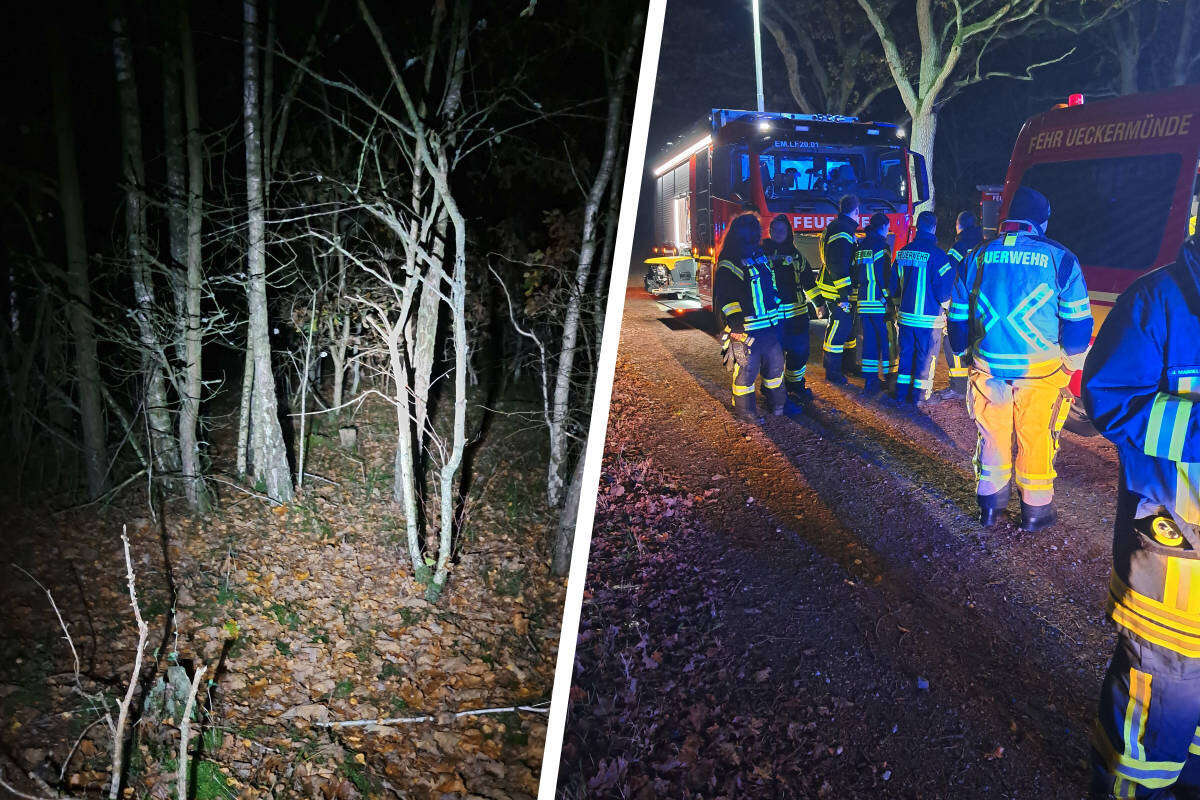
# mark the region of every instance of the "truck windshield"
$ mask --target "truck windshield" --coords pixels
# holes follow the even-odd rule
[[[844,147],[833,149],[794,150],[772,149],[759,154],[759,169],[768,206],[772,212],[811,210],[828,211],[845,194],[857,194],[868,207],[899,211],[906,203],[907,186],[901,151],[891,148]],[[733,186],[736,193],[749,198],[751,159],[748,150],[740,149],[733,161]]]
[[[1022,175],[1021,184],[1036,189],[1050,199],[1051,217],[1047,235],[1069,248],[1084,266],[1100,266],[1142,271],[1152,267],[1160,249],[1182,163],[1181,154],[1165,153],[1112,158],[1043,163],[1032,166]]]

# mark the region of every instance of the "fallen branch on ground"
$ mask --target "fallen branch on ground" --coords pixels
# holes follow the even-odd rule
[[[413,717],[371,719],[367,720],[353,720],[334,722],[314,723],[314,727],[329,728],[339,728],[381,726],[418,723],[438,720],[441,715],[422,715]],[[533,706],[515,706],[490,708],[457,712],[452,715],[454,719],[470,716],[518,712],[524,711],[532,713],[547,714],[549,710],[548,703],[540,703]]]
[[[131,603],[138,630],[138,639],[134,665],[127,690],[123,699],[119,702],[117,722],[113,732],[112,753],[112,775],[109,794],[110,800],[117,800],[121,782],[125,740],[125,730],[127,726],[129,712],[139,680],[148,632],[148,626],[142,617],[136,594],[136,584],[126,526],[123,526],[121,537],[127,570],[127,580]]]

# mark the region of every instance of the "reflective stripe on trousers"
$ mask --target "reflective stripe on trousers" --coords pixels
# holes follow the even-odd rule
[[[881,372],[886,376],[891,371],[892,357],[890,339],[885,314],[875,314],[859,313],[862,337],[861,364],[864,377],[875,376]]]
[[[1054,460],[1059,444],[1059,435],[1065,422],[1072,398],[1066,389],[1070,375],[1062,369],[1044,378],[998,379],[978,370],[971,370],[968,394],[968,410],[978,429],[979,437],[974,461],[978,495],[991,495],[1006,488],[1013,474],[1023,501],[1030,505],[1045,505],[1053,500]],[[1017,439],[1015,460],[1012,451],[1013,433]]]
[[[839,305],[833,304],[831,308],[830,322],[823,343],[823,349],[826,353],[841,354],[848,347],[853,348],[855,344],[852,338],[853,334],[853,318],[848,310],[843,310]]]
[[[810,353],[809,322],[807,316],[786,319],[783,324],[782,344],[785,360],[785,380],[789,391],[799,390],[804,387],[808,361]]]
[[[897,399],[908,400],[910,386],[919,400],[927,398],[932,387],[937,353],[937,343],[941,334],[941,330],[900,324],[899,329],[899,368],[897,378]]]
[[[1092,791],[1098,795],[1141,800],[1168,796],[1167,792],[1174,789],[1200,790],[1200,660],[1188,659],[1188,663],[1175,663],[1163,653],[1122,632],[1103,682],[1097,718],[1091,734]]]

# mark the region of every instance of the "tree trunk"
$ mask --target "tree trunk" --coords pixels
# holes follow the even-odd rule
[[[253,384],[250,405],[250,475],[264,484],[266,493],[272,500],[282,503],[292,500],[293,485],[278,413],[276,390],[271,365],[266,277],[265,228],[259,95],[257,0],[244,0],[243,39],[244,69],[243,105],[247,174],[248,214],[248,267],[247,298],[249,311],[248,342],[253,361]]]
[[[594,341],[602,342],[607,302],[609,295],[614,288],[608,286],[613,264],[615,240],[618,225],[620,204],[623,184],[621,171],[617,170],[610,183],[608,203],[604,226],[605,230],[603,243],[600,254],[599,270],[594,285]],[[617,165],[624,164],[628,151],[628,140],[623,135],[617,158]]]
[[[574,469],[564,505],[557,522],[551,568],[554,575],[565,576],[569,572],[573,550],[574,536],[577,523],[585,462],[584,453],[580,452]]]
[[[547,472],[547,501],[552,508],[557,508],[563,499],[563,469],[568,456],[569,436],[567,428],[571,389],[579,331],[583,296],[590,277],[597,245],[597,217],[615,166],[625,86],[635,50],[632,41],[623,54],[617,70],[616,80],[609,93],[603,157],[595,179],[586,200],[579,260],[564,319],[549,417],[549,439],[550,451]]]
[[[182,471],[189,507],[202,514],[210,508],[210,497],[203,479],[203,471],[199,451],[199,415],[202,387],[202,336],[201,303],[204,278],[202,268],[202,237],[203,167],[198,101],[198,91],[188,12],[185,2],[181,4],[179,15],[179,31],[186,131],[186,153],[188,169],[186,206],[187,229],[186,268],[186,311],[184,384],[181,401],[179,432]]]
[[[89,499],[94,499],[103,494],[107,486],[106,437],[95,331],[90,306],[90,290],[82,199],[76,159],[67,62],[57,26],[51,25],[49,29],[54,120],[57,147],[59,184],[58,195],[63,214],[69,300],[68,315],[74,346],[74,360],[83,438],[83,456]]]
[[[912,118],[912,128],[910,136],[911,147],[913,151],[922,154],[925,158],[928,174],[930,195],[927,206],[923,210],[935,210],[934,167],[934,148],[937,125],[937,112],[931,103],[925,103]]]
[[[436,352],[436,342],[440,313],[441,297],[440,293],[441,275],[445,270],[445,237],[447,230],[447,216],[444,208],[439,214],[435,229],[434,260],[443,265],[436,275],[432,275],[422,283],[413,338],[413,402],[418,451],[423,450],[428,417],[432,370]]]
[[[466,221],[449,196],[447,175],[443,172],[440,182],[455,235],[454,270],[450,291],[454,352],[454,405],[451,447],[447,458],[440,471],[440,487],[439,550],[430,593],[434,599],[441,591],[446,581],[455,525],[455,513],[457,494],[455,490],[466,444],[465,422],[466,424],[468,349],[465,306],[466,290]],[[445,169],[445,156],[443,152],[441,168]]]
[[[385,332],[395,390],[395,405],[398,425],[393,492],[393,499],[403,506],[408,554],[416,577],[420,582],[428,582],[431,572],[424,562],[421,549],[412,437],[412,422],[409,412],[409,383],[407,366],[404,360],[404,346],[400,340],[404,325],[402,315],[389,330],[387,319],[380,320],[380,332]]]
[[[1184,0],[1177,46],[1172,66],[1171,81],[1171,86],[1181,86],[1187,83],[1189,69],[1195,63],[1196,49],[1192,43],[1193,33],[1197,17],[1200,13],[1200,4],[1193,0]]]
[[[179,363],[186,363],[186,330],[187,326],[186,271],[188,224],[186,201],[185,133],[182,104],[181,71],[177,23],[175,17],[180,9],[168,2],[162,55],[163,85],[164,155],[166,187],[166,213],[168,233],[168,247],[167,274],[174,301],[173,336],[172,347]]]
[[[141,137],[139,104],[131,51],[124,18],[117,14],[112,20],[112,26],[122,140],[122,178],[125,184],[127,253],[134,289],[136,308],[134,312],[141,350],[143,381],[143,401],[147,415],[153,464],[160,475],[166,475],[168,485],[179,471],[180,463],[169,406],[162,359],[165,350],[156,333],[152,318],[156,311],[154,284],[147,252],[144,164]]]
[[[251,410],[254,382],[254,350],[247,325],[247,333],[239,410],[238,442],[236,458],[238,475],[243,478],[250,474],[250,457],[249,453],[252,423],[251,416]]]

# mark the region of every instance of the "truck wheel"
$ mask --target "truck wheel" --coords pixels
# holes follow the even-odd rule
[[[1067,430],[1077,435],[1085,437],[1093,437],[1099,435],[1097,430],[1084,410],[1076,403],[1070,407],[1067,419],[1064,426]]]

